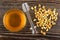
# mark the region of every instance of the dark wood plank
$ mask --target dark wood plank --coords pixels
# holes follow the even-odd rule
[[[58,0],[41,0],[37,1],[33,0],[35,1],[31,0],[24,0],[26,1],[22,0],[13,0],[15,1],[9,0],[10,1],[6,0],[0,0],[0,25],[1,23],[0,28],[0,35],[4,35],[0,37],[5,39],[5,38],[9,39],[7,38],[11,39],[12,40],[13,37],[13,39],[17,38],[15,39],[21,39],[22,38],[27,40],[31,39],[29,40],[50,40],[48,39],[53,40],[54,39],[55,40],[59,40],[60,38],[60,1]],[[31,30],[29,30],[30,26],[29,22],[27,20],[27,24],[25,28],[21,31],[16,33],[12,33],[5,29],[5,27],[3,25],[3,17],[6,11],[13,8],[17,8],[21,10],[22,10],[21,5],[23,3],[26,2],[31,6],[33,6],[39,4],[44,5],[48,8],[53,8],[51,9],[56,8],[58,13],[59,13],[57,23],[56,25],[52,27],[53,28],[49,30],[49,33],[48,31],[46,36],[42,36],[39,34],[32,35],[31,32]],[[33,15],[30,11],[31,15],[32,16],[33,16]],[[32,18],[33,18],[34,17],[32,17]],[[7,36],[7,37],[6,38],[6,36]],[[11,38],[10,38],[10,37],[11,37]]]

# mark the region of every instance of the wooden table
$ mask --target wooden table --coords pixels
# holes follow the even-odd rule
[[[14,40],[12,39],[19,40],[60,40],[60,1],[58,0],[44,0],[46,1],[42,0],[38,1],[28,0],[23,1],[25,0],[8,0],[10,1],[6,0],[0,0],[0,40]],[[48,8],[56,8],[58,13],[59,13],[57,23],[56,21],[57,24],[53,27],[51,28],[53,29],[50,29],[46,36],[42,36],[41,34],[37,34],[33,35],[31,34],[31,30],[29,30],[30,26],[29,22],[27,20],[27,24],[25,28],[21,31],[17,33],[12,33],[5,29],[3,25],[3,19],[4,13],[8,10],[13,8],[17,8],[21,10],[22,10],[21,7],[22,3],[23,3],[26,2],[31,6],[33,6],[39,4],[44,5]],[[31,17],[32,15],[33,16],[32,12],[29,13],[31,13]],[[32,18],[33,18],[34,17],[32,17]]]

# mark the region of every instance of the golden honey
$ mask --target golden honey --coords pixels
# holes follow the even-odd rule
[[[21,30],[25,27],[26,23],[26,17],[23,11],[16,9],[10,9],[12,10],[8,10],[5,14],[3,18],[3,23],[5,28],[11,32],[17,32]]]

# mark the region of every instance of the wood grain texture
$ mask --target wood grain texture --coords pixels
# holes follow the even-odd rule
[[[9,0],[10,1],[6,0],[0,0],[0,36],[1,34],[0,38],[1,40],[4,39],[2,40],[6,39],[4,40],[10,39],[11,40],[15,39],[18,40],[16,39],[20,40],[18,39],[23,40],[60,40],[60,1],[58,0],[38,0],[40,1],[34,0],[13,0],[15,1]],[[3,17],[6,11],[13,8],[17,8],[21,10],[22,10],[21,7],[22,3],[26,2],[31,6],[33,6],[39,4],[44,5],[48,8],[53,8],[51,9],[56,8],[58,13],[59,13],[57,23],[56,21],[57,24],[56,25],[52,27],[53,28],[49,30],[49,33],[48,31],[46,36],[43,36],[39,34],[32,35],[31,32],[31,30],[29,30],[30,26],[29,22],[27,21],[26,27],[20,32],[14,33],[12,33],[5,29],[5,27],[3,25]],[[31,10],[30,11],[32,18],[34,18],[32,13]]]

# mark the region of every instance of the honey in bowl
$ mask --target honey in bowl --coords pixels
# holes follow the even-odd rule
[[[11,32],[17,32],[21,30],[25,27],[26,23],[26,17],[23,11],[16,9],[10,9],[12,10],[8,10],[5,14],[3,18],[3,23],[5,28]]]

